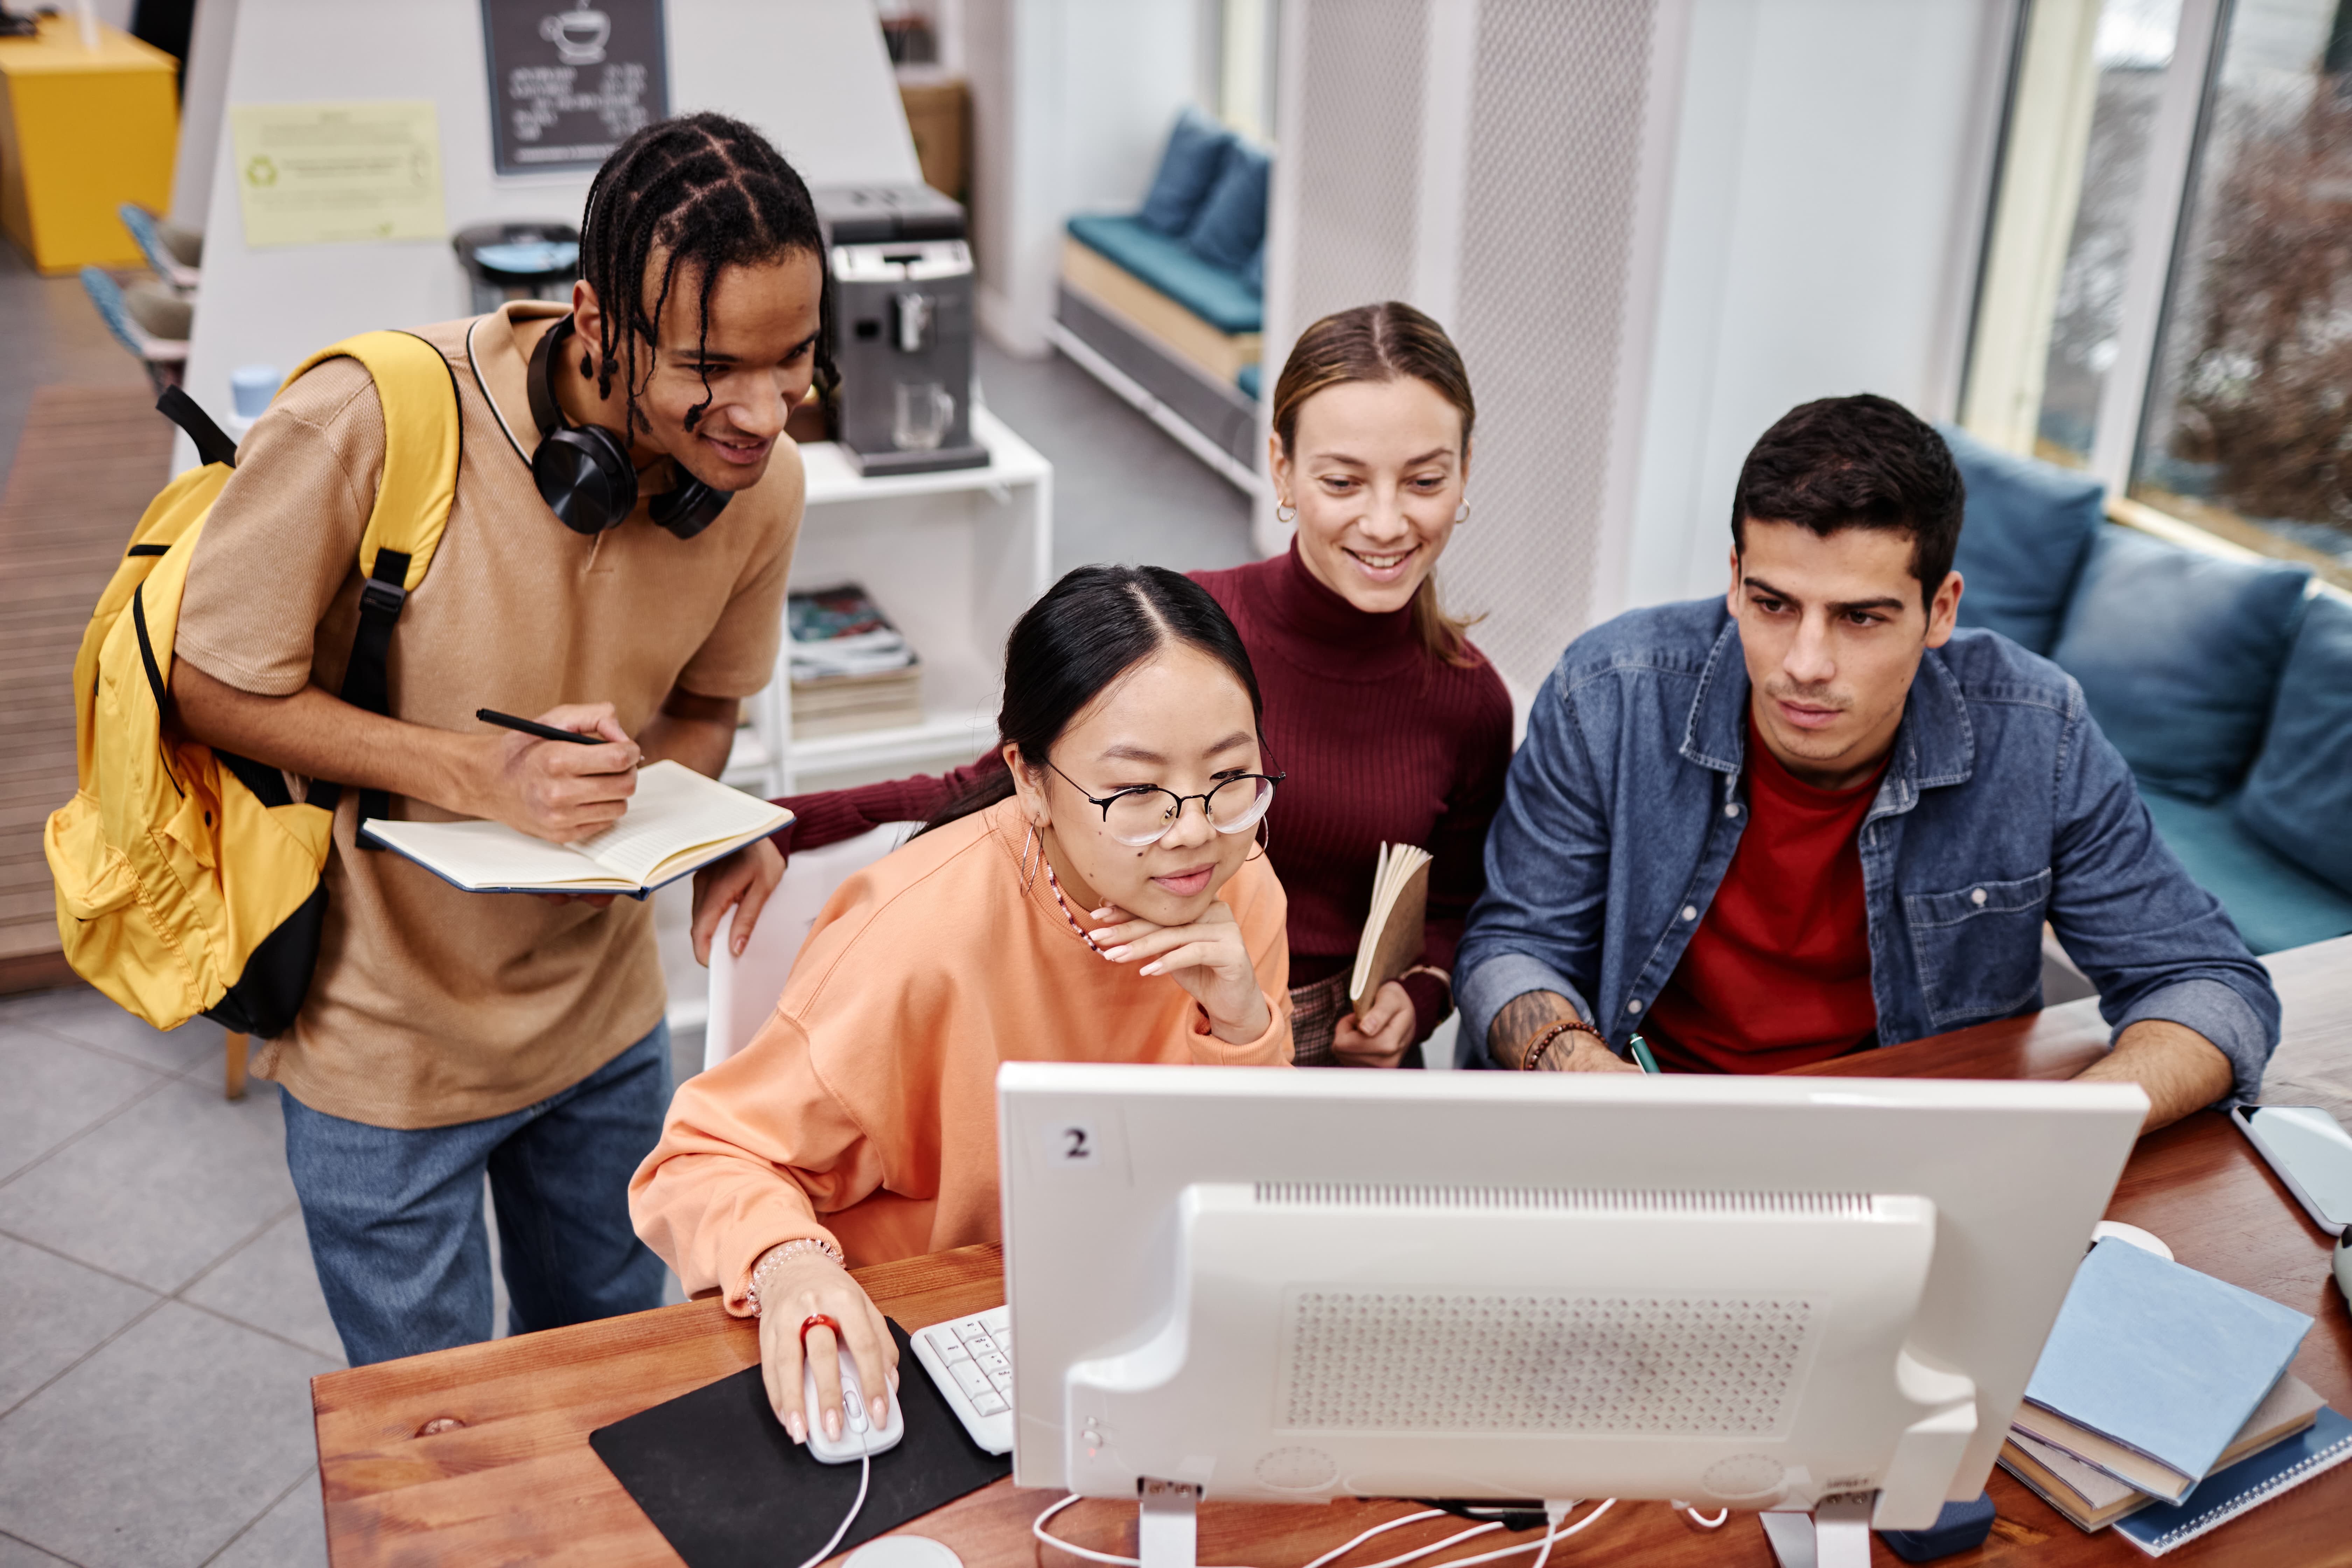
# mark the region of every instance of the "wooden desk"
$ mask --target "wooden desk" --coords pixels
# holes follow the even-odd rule
[[[121,203],[132,200],[158,212],[169,207],[177,136],[176,63],[172,57],[114,27],[101,26],[97,48],[84,48],[76,18],[45,18],[34,38],[0,38],[0,226],[45,273],[70,272],[86,264],[132,267],[143,258],[116,211]]]
[[[677,1558],[586,1445],[588,1432],[755,1363],[756,1331],[709,1301],[320,1376],[312,1383],[331,1557],[340,1565],[554,1560],[583,1564],[676,1564]],[[2164,1236],[2183,1262],[2283,1301],[2317,1319],[2293,1369],[2335,1406],[2352,1413],[2352,1318],[2328,1279],[2326,1241],[2223,1117],[2204,1111],[2141,1142],[2107,1212]],[[1889,1049],[1866,1058],[1874,1076],[2064,1078],[2105,1049],[2105,1029],[2087,1002]],[[2171,1555],[2180,1563],[2258,1562],[2265,1568],[2352,1563],[2352,1467],[2340,1468]],[[1753,1515],[1706,1534],[1658,1503],[1627,1503],[1552,1554],[1562,1568],[1601,1560],[1725,1568],[1773,1562]],[[1348,1502],[1326,1508],[1209,1503],[1201,1512],[1201,1562],[1297,1565],[1409,1505]],[[1994,1537],[1982,1551],[1943,1560],[1958,1568],[1996,1563],[2053,1568],[2147,1561],[2113,1532],[2084,1535],[1997,1468],[1989,1484],[2000,1512]],[[861,1269],[856,1276],[884,1310],[914,1328],[1002,1302],[1001,1253],[990,1246]],[[969,1568],[1083,1568],[1032,1542],[1027,1525],[1051,1498],[1002,1482],[926,1517],[909,1528],[950,1545]],[[2273,957],[2290,1037],[2326,1037],[2352,1051],[2352,937]],[[1132,1508],[1088,1501],[1056,1520],[1055,1530],[1078,1543],[1132,1553]],[[1425,1522],[1381,1537],[1389,1554],[1440,1539],[1448,1530]],[[1874,1562],[1898,1561],[1874,1542]]]

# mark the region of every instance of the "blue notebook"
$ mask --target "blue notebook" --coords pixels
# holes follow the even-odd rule
[[[2168,1466],[2186,1478],[2204,1477],[2291,1362],[2314,1320],[2270,1300],[2124,1243],[2110,1240],[2094,1247],[2080,1267],[2027,1388],[2025,1399]]]
[[[2151,1555],[2161,1555],[2352,1458],[2352,1422],[2331,1408],[2322,1407],[2311,1427],[2202,1480],[2184,1504],[2155,1503],[2116,1521],[2112,1528]]]

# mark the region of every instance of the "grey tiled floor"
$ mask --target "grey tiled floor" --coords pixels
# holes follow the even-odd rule
[[[257,1079],[241,1103],[222,1097],[222,1033],[201,1020],[169,1035],[145,1026],[93,992],[79,990],[0,999],[0,1568],[61,1561],[80,1565],[295,1565],[326,1561],[307,1380],[345,1363],[315,1275],[285,1161],[277,1089]],[[674,1041],[674,1071],[684,1077],[700,1062],[700,1033],[689,1030]]]
[[[343,1362],[310,1266],[283,1155],[277,1090],[258,1081],[241,1103],[222,1098],[220,1031],[202,1022],[166,1036],[84,990],[0,1001],[0,1568],[61,1560],[84,1565],[323,1563],[307,1379]],[[309,1511],[291,1506],[308,1489]]]

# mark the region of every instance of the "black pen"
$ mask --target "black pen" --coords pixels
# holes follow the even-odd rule
[[[478,709],[476,715],[478,720],[544,740],[590,745],[606,743],[602,736],[555,728],[529,720],[486,709]]]

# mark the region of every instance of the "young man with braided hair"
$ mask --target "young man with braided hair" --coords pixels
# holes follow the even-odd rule
[[[1572,643],[1538,694],[1486,847],[1487,890],[1470,913],[1455,969],[1467,1064],[1534,1070],[1635,1070],[1623,1053],[1639,1028],[1667,1070],[1757,1073],[1816,1062],[2040,1007],[2043,922],[2098,988],[2113,1048],[2082,1076],[2137,1082],[2148,1095],[2150,1131],[2206,1105],[2251,1095],[2278,1039],[2280,1010],[2269,979],[2221,910],[2158,839],[2128,771],[2063,670],[1990,631],[1956,629],[1963,482],[1941,437],[1896,403],[1868,395],[1802,405],[1766,432],[1747,458],[1734,497],[1727,596],[1633,611]]]
[[[822,335],[822,237],[805,184],[758,132],[727,117],[699,113],[647,125],[614,153],[591,187],[571,310],[533,301],[417,331],[451,366],[463,430],[456,498],[430,573],[404,604],[391,641],[388,713],[368,712],[336,697],[364,587],[354,563],[384,457],[384,416],[368,373],[352,359],[327,359],[289,385],[247,437],[192,563],[177,636],[176,719],[190,736],[306,777],[341,782],[320,963],[295,1026],[259,1050],[256,1070],[281,1085],[288,1152],[316,1265],[351,1363],[359,1364],[488,1338],[493,1303],[481,1190],[492,1187],[516,1332],[658,1306],[665,1269],[630,1228],[625,1183],[658,1138],[670,1090],[665,991],[646,902],[463,893],[408,860],[354,843],[362,792],[388,792],[394,818],[491,818],[555,843],[582,839],[624,816],[639,764],[667,757],[715,776],[729,756],[740,701],[772,678],[803,482],[784,418],[827,364]],[[693,933],[698,957],[730,906],[739,945],[782,870],[764,841],[696,877]],[[478,707],[530,715],[599,743],[557,744],[477,722]]]

